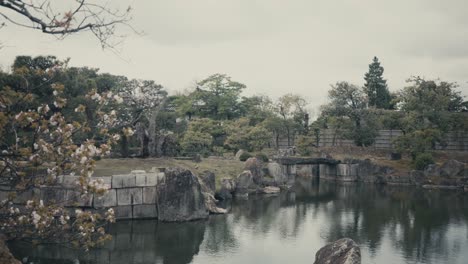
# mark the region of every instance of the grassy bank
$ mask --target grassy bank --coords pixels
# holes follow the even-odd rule
[[[99,161],[98,160],[94,176],[108,176],[118,174],[124,174],[128,173],[132,170],[143,170],[150,171],[152,167],[181,167],[189,169],[195,174],[199,174],[207,170],[214,172],[216,176],[217,186],[219,186],[220,179],[225,178],[231,178],[235,177],[242,172],[244,166],[242,162],[232,159],[204,158],[201,162],[197,163],[190,160],[177,160],[173,158],[149,158],[145,159],[131,158],[125,159],[104,159]]]

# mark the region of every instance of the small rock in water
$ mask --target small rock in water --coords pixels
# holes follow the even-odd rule
[[[275,194],[280,192],[281,191],[279,187],[269,186],[266,187],[262,189],[262,193],[267,194]]]
[[[348,238],[344,238],[336,241],[323,247],[317,252],[314,264],[361,264],[361,256],[360,249],[356,243],[352,239]]]

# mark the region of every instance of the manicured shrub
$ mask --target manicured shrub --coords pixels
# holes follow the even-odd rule
[[[240,161],[245,161],[253,156],[249,153],[247,152],[245,152],[241,154],[239,158]]]
[[[414,164],[415,169],[420,170],[424,170],[428,165],[433,164],[434,164],[434,160],[431,154],[429,153],[419,153],[421,154],[417,154],[416,157],[413,162]]]
[[[268,162],[269,160],[268,154],[267,156],[265,153],[258,153],[257,155],[256,153],[256,158],[264,162]]]

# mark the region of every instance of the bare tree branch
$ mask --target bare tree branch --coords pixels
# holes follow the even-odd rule
[[[130,7],[124,10],[112,9],[106,2],[102,3],[94,3],[93,0],[74,0],[74,6],[65,10],[60,10],[56,5],[62,1],[44,0],[0,0],[0,18],[3,18],[5,22],[0,21],[0,28],[7,22],[18,26],[40,30],[44,33],[53,35],[62,38],[75,33],[85,31],[89,31],[100,41],[102,48],[113,48],[118,41],[114,42],[114,37],[123,37],[115,34],[117,25],[127,25],[131,30],[135,31],[128,23],[131,19],[130,15],[131,11]]]

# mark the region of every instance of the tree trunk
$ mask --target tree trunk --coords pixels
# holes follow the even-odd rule
[[[121,147],[121,155],[124,159],[125,158],[129,157],[129,152],[128,139],[122,132],[121,137],[120,145]]]
[[[146,129],[142,123],[138,123],[136,128],[137,132],[136,130],[140,143],[140,156],[143,157],[148,157],[149,155],[149,151],[148,147],[149,143],[149,139],[148,134]]]
[[[149,147],[148,145],[149,151],[149,155],[153,157],[157,155],[157,151],[158,137],[156,130],[156,123],[155,116],[153,113],[150,118],[149,129],[148,127],[149,133]]]

